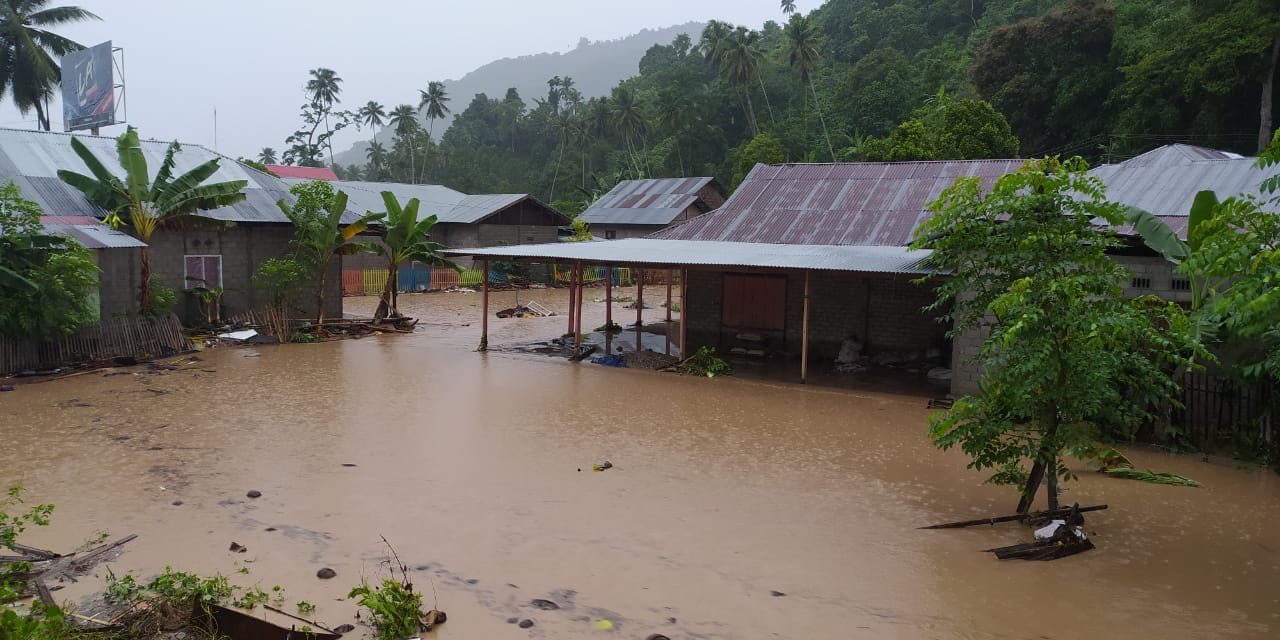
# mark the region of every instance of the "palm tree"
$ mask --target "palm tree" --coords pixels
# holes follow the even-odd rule
[[[369,244],[356,240],[356,236],[365,231],[371,223],[383,217],[382,213],[367,213],[358,220],[343,227],[340,220],[346,211],[348,196],[342,191],[333,194],[329,185],[321,180],[295,186],[291,191],[300,187],[317,189],[321,192],[318,201],[322,203],[322,211],[313,211],[301,204],[292,206],[282,199],[277,202],[280,209],[295,226],[295,243],[311,259],[318,270],[316,296],[317,310],[315,323],[318,331],[322,330],[324,318],[324,297],[328,267],[334,256],[358,253],[372,250]]]
[[[366,156],[369,166],[375,172],[371,175],[365,176],[373,179],[381,176],[382,169],[386,161],[387,153],[384,146],[380,143],[375,141],[370,143],[366,151]]]
[[[434,121],[445,117],[451,112],[447,105],[450,100],[447,95],[443,82],[431,81],[425,91],[420,90],[419,110],[424,110],[429,122],[428,136],[433,134]]]
[[[718,72],[723,56],[725,44],[732,32],[732,26],[727,23],[716,20],[710,20],[704,28],[698,47],[703,55],[706,63]]]
[[[817,48],[817,31],[807,17],[794,14],[784,29],[784,33],[790,66],[800,72],[802,84],[808,87],[813,96],[815,107],[822,125],[823,133],[832,161],[836,160],[817,95],[812,83],[812,72],[817,66],[820,55]],[[807,103],[807,96],[802,99]]]
[[[574,134],[575,126],[571,117],[566,113],[555,118],[551,124],[553,131],[555,131],[558,142],[559,152],[551,186],[547,202],[551,204],[554,200],[555,188],[558,181],[558,176],[566,147],[567,147],[570,139]]]
[[[384,107],[380,103],[371,100],[359,109],[357,113],[358,122],[362,123],[372,129],[382,127],[386,120],[387,116]]]
[[[634,166],[637,178],[643,177],[636,155],[633,142],[635,137],[644,135],[648,129],[648,125],[633,92],[623,87],[618,87],[615,92],[613,104],[613,124],[616,131],[624,137]]]
[[[781,8],[784,14],[789,15],[793,14],[796,10],[796,5],[794,0],[781,0]]]
[[[680,139],[691,123],[691,113],[693,106],[683,91],[677,90],[668,90],[659,94],[658,121],[659,125],[673,132],[682,178],[685,174]]]
[[[410,182],[414,181],[416,177],[415,165],[414,136],[418,129],[417,113],[411,105],[403,104],[394,109],[390,114],[389,122],[395,129],[397,136],[409,142],[410,148],[411,173]]]
[[[740,27],[723,40],[714,51],[714,57],[710,58],[728,82],[740,90],[745,97],[745,109],[748,122],[754,134],[758,135],[760,131],[750,96],[750,85],[752,80],[758,77],[763,55],[756,45],[759,36]]]
[[[212,158],[174,179],[175,155],[182,149],[177,141],[170,144],[154,180],[150,179],[146,159],[136,129],[130,128],[117,138],[117,154],[124,176],[123,180],[114,174],[78,139],[72,137],[71,146],[91,173],[92,177],[66,170],[57,170],[58,177],[64,182],[84,192],[87,199],[107,212],[107,222],[113,226],[129,224],[144,245],[140,250],[140,307],[143,314],[151,311],[150,288],[151,271],[148,245],[154,232],[167,224],[196,212],[235,204],[245,199],[244,188],[248,183],[244,180],[201,184],[219,170],[219,158]]]
[[[332,137],[327,114],[334,104],[340,102],[339,97],[341,90],[340,85],[343,81],[334,70],[327,68],[318,68],[310,71],[311,78],[305,88],[310,97],[313,104],[324,113],[326,132],[330,134],[326,139],[331,165],[333,164]]]
[[[387,258],[388,270],[386,284],[375,314],[375,320],[400,317],[397,306],[398,298],[398,268],[401,263],[412,261],[422,262],[430,266],[443,266],[457,269],[456,265],[442,257],[443,244],[429,240],[429,233],[438,220],[435,214],[422,219],[418,218],[419,202],[417,198],[410,199],[402,209],[394,194],[389,191],[382,191],[382,196],[386,210],[382,245],[375,245],[375,252]]]
[[[277,164],[277,151],[270,147],[266,147],[261,149],[258,155],[258,161],[262,164]]]
[[[50,116],[47,109],[47,100],[61,81],[60,65],[53,59],[84,48],[80,44],[43,28],[86,20],[100,20],[97,15],[75,6],[45,8],[50,0],[0,0],[0,94],[11,90],[15,105],[24,117],[32,108],[36,111],[39,128],[50,131]]]

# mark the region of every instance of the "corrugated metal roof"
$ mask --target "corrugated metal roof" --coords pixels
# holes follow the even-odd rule
[[[845,246],[670,240],[647,238],[636,238],[601,242],[555,243],[447,250],[448,254],[484,258],[577,261],[605,264],[640,264],[677,267],[684,266],[754,267],[880,273],[902,273],[919,274],[932,272],[923,264],[932,252],[892,246]]]
[[[46,233],[70,237],[89,249],[128,248],[145,247],[145,243],[122,232],[110,228],[91,216],[42,216],[40,220]]]
[[[1268,176],[1278,173],[1276,168],[1261,170],[1253,166],[1255,158],[1234,158],[1193,161],[1131,164],[1127,162],[1096,167],[1090,173],[1105,182],[1107,200],[1139,208],[1162,217],[1185,238],[1188,215],[1196,193],[1203,190],[1213,190],[1220,199],[1248,194],[1259,195],[1259,184]],[[1263,203],[1264,210],[1280,213],[1280,208],[1273,204]],[[1122,233],[1132,232],[1126,228],[1118,229]]]
[[[0,128],[0,181],[12,180],[18,185],[25,197],[36,202],[46,214],[102,217],[105,213],[87,201],[81,192],[57,179],[57,170],[64,169],[88,174],[88,170],[70,146],[71,134]],[[246,202],[200,213],[202,217],[235,222],[250,223],[254,222],[283,223],[289,222],[275,203],[281,199],[293,201],[286,184],[274,176],[260,172],[199,145],[184,143],[176,157],[175,174],[181,174],[210,159],[220,159],[219,169],[207,182],[246,180]],[[124,175],[117,159],[116,138],[75,134],[114,174]],[[141,145],[153,178],[161,165],[169,142],[144,140]],[[355,219],[349,213],[343,220]]]
[[[757,165],[735,192],[719,209],[651,235],[655,238],[677,240],[703,240],[804,245],[875,246],[901,247],[909,243],[915,228],[928,216],[924,207],[960,176],[978,176],[988,188],[997,178],[1020,167],[1025,160],[976,160],[915,162]]]
[[[589,223],[614,224],[661,225],[669,224],[690,206],[699,200],[698,193],[715,180],[709,177],[626,180],[619,183],[577,217]]]
[[[382,191],[391,191],[402,205],[412,198],[420,200],[420,216],[436,215],[439,222],[468,224],[479,222],[487,217],[526,200],[538,201],[527,194],[492,194],[470,195],[439,185],[391,183],[356,181],[332,181],[333,187],[348,194],[348,208],[362,213],[367,211],[380,212],[386,209],[381,195]],[[290,185],[308,181],[306,180],[288,178],[284,181]]]
[[[278,177],[283,178],[297,178],[309,180],[316,180],[335,181],[339,178],[332,169],[327,167],[303,167],[286,165],[270,164],[264,165],[269,172]]]
[[[1130,166],[1157,165],[1162,166],[1184,164],[1188,162],[1207,160],[1223,160],[1240,159],[1245,157],[1235,153],[1185,144],[1169,144],[1154,149],[1124,161],[1118,164]]]

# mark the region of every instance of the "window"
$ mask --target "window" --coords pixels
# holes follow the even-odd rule
[[[1134,277],[1131,282],[1131,287],[1138,289],[1147,289],[1151,287],[1151,279],[1148,277]]]
[[[617,234],[617,230],[605,230],[606,239],[616,239]]]
[[[1191,283],[1189,279],[1183,278],[1173,278],[1171,282],[1171,289],[1175,291],[1191,291]]]
[[[785,326],[786,292],[787,278],[783,276],[726,273],[723,282],[722,315],[722,325],[733,328],[767,331],[782,331]]]
[[[184,286],[188,288],[203,287],[212,289],[223,286],[222,269],[222,255],[186,255],[184,262]]]

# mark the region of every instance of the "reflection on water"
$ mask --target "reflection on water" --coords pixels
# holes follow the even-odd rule
[[[222,571],[245,585],[286,585],[289,599],[318,603],[318,619],[335,625],[350,621],[355,606],[341,599],[362,576],[378,574],[384,534],[418,576],[417,584],[451,616],[438,637],[589,637],[596,617],[614,620],[618,637],[779,638],[1277,637],[1280,627],[1280,476],[1141,451],[1126,452],[1138,464],[1200,479],[1203,489],[1158,486],[1083,473],[1066,500],[1112,505],[1087,523],[1100,550],[1052,563],[999,563],[979,549],[1024,541],[1029,533],[1017,526],[919,532],[918,525],[1008,512],[1010,492],[984,486],[959,453],[938,453],[924,438],[926,411],[920,398],[622,370],[519,354],[471,353],[478,331],[465,316],[469,300],[457,309],[458,319],[432,323],[415,336],[208,352],[186,370],[160,375],[87,376],[22,387],[0,397],[0,482],[23,481],[31,498],[58,503],[54,527],[31,536],[44,547],[73,548],[97,530],[141,534],[112,570],[151,573],[170,563],[201,572]],[[527,604],[534,598],[554,598],[563,609],[540,612]],[[536,620],[529,632],[505,624],[511,615]],[[337,569],[338,579],[321,582],[313,576],[321,565]],[[248,547],[247,555],[226,552],[232,539]],[[604,459],[616,466],[598,474],[589,467]]]

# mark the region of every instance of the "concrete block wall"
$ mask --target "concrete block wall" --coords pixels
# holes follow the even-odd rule
[[[151,260],[154,279],[179,292],[177,309],[184,320],[189,321],[199,318],[199,305],[192,297],[181,293],[186,286],[184,279],[185,255],[222,255],[223,286],[227,290],[222,301],[229,314],[264,307],[270,300],[252,286],[251,278],[260,265],[268,259],[292,256],[293,227],[285,224],[241,224],[234,227],[167,229],[156,232],[151,242]],[[341,276],[342,261],[336,258],[330,262],[326,276],[325,313],[328,317],[342,317]],[[299,302],[299,307],[309,314],[314,312],[315,285],[309,282],[303,289]]]
[[[136,314],[139,308],[140,280],[140,248],[117,248],[115,249],[101,249],[92,251],[99,269],[99,293],[100,317],[104,320]]]
[[[637,238],[646,236],[664,228],[662,225],[633,225],[611,224],[594,224],[589,227],[590,232],[597,237],[605,239],[616,239]],[[613,232],[615,237],[609,238],[609,232]]]

